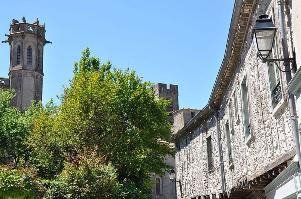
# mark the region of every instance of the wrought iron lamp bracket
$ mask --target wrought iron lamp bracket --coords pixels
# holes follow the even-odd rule
[[[296,71],[297,67],[296,64],[296,60],[294,56],[293,58],[289,58],[275,59],[267,59],[269,58],[262,59],[263,61],[263,63],[275,63],[278,69],[282,72],[289,72],[293,70]],[[280,67],[278,62],[291,63],[292,66],[287,70],[284,70]]]

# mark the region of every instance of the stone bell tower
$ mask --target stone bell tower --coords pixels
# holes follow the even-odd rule
[[[25,18],[23,17],[21,23],[17,20],[13,19],[10,28],[10,33],[6,36],[9,38],[4,42],[8,42],[10,46],[10,65],[9,72],[10,88],[16,92],[16,95],[12,102],[14,106],[21,110],[24,110],[31,105],[32,101],[42,101],[43,71],[43,49],[45,44],[50,42],[45,39],[45,25],[41,25],[38,20],[33,23],[27,23]]]

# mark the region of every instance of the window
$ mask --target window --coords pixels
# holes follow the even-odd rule
[[[39,46],[37,56],[38,54],[37,67],[40,69],[42,66],[42,47]]]
[[[248,95],[248,88],[246,82],[246,77],[245,77],[241,84],[241,88],[242,102],[242,108],[243,122],[245,137],[249,137],[250,133],[250,125],[249,118]]]
[[[230,167],[232,163],[233,163],[232,152],[231,142],[230,133],[229,122],[227,122],[225,126],[226,135],[227,143],[228,155],[229,161]]]
[[[162,193],[162,179],[158,177],[156,179],[156,195],[161,195]]]
[[[18,45],[17,50],[16,60],[16,64],[19,65],[21,62],[21,49],[20,45]]]
[[[32,48],[30,45],[27,49],[27,63],[28,65],[32,65]]]
[[[232,109],[232,99],[230,99],[228,109],[229,107],[229,121],[231,128],[231,132],[233,135],[234,130],[235,116],[233,116]]]
[[[195,112],[191,112],[191,117],[192,119],[195,115]]]
[[[269,62],[271,63],[267,63],[268,65],[268,72],[270,87],[271,96],[272,102],[272,106],[273,108],[281,101],[282,97],[282,91],[280,81],[280,72],[278,69],[276,64],[280,65],[279,61],[278,63]],[[270,56],[270,58],[277,58],[278,51],[277,44],[277,36],[275,36],[275,38],[272,52]]]
[[[270,86],[271,98],[272,103],[272,107],[275,108],[282,98],[282,90],[280,80],[280,72],[277,67],[277,63],[280,66],[281,66],[279,62],[278,63],[269,62],[271,63],[267,63],[268,67],[268,73]],[[276,33],[273,45],[272,52],[269,57],[269,58],[273,58],[277,59],[279,54],[280,54],[277,41],[278,41],[278,37]],[[275,11],[273,6],[272,11],[272,20],[275,21]]]
[[[233,94],[234,104],[234,115],[237,120],[238,118],[238,106],[236,93],[235,90]]]
[[[213,169],[213,159],[212,150],[213,152],[212,145],[212,140],[210,135],[206,140],[207,144],[207,148],[208,164],[208,171],[212,171]]]

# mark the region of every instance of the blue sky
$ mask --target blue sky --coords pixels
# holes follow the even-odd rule
[[[20,20],[24,15],[28,21],[32,22],[38,17],[41,23],[46,23],[46,38],[54,43],[45,45],[44,58],[44,77],[43,102],[62,94],[64,85],[67,85],[72,76],[74,62],[79,59],[84,48],[89,47],[93,55],[100,57],[102,61],[110,60],[114,66],[122,69],[129,68],[134,70],[146,81],[179,84],[179,100],[181,108],[201,108],[207,103],[219,68],[224,54],[234,0],[218,0],[109,0],[61,1],[55,0],[48,1],[34,0],[15,0],[13,4],[9,1],[1,1],[0,24],[0,40],[5,40],[5,35],[8,31],[10,22],[14,18]],[[9,49],[8,44],[0,44],[0,76],[7,76],[9,64]]]

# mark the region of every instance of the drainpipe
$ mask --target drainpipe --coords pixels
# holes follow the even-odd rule
[[[223,157],[221,141],[221,134],[220,127],[219,114],[219,110],[215,110],[216,127],[217,135],[217,141],[219,153],[220,168],[221,176],[221,188],[223,195],[225,192],[225,179],[224,166]]]
[[[296,150],[296,154],[298,158],[299,166],[299,170],[301,167],[301,160],[300,145],[298,128],[298,124],[296,111],[295,98],[293,94],[288,91],[288,106],[290,114],[291,120],[292,131],[294,138]],[[282,44],[283,49],[283,53],[284,59],[289,58],[289,54],[287,40],[285,22],[284,0],[278,0],[278,3],[279,9],[278,9],[280,21],[280,36]],[[287,61],[285,61],[284,64],[286,72],[286,80],[287,86],[292,78],[292,76],[291,78],[290,63]]]

